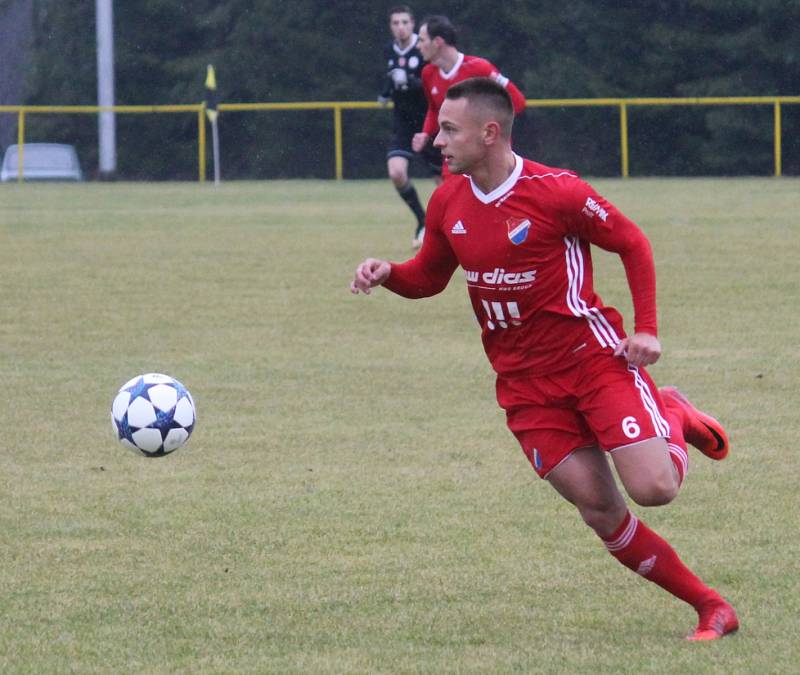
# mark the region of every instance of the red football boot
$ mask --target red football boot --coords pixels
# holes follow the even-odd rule
[[[706,641],[715,640],[737,631],[739,627],[739,622],[735,611],[729,603],[721,598],[698,610],[699,622],[693,633],[686,637],[688,641]]]
[[[662,387],[659,391],[666,406],[678,408],[684,421],[683,431],[685,440],[711,459],[722,460],[727,456],[729,449],[729,442],[724,429],[719,421],[694,407],[690,401],[677,389],[673,387]]]

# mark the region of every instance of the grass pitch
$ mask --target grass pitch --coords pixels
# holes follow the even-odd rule
[[[0,563],[0,672],[18,672],[428,672],[788,673],[797,671],[798,593],[797,383],[800,379],[797,314],[800,184],[797,179],[593,181],[600,190],[645,228],[653,243],[659,271],[659,305],[664,358],[650,370],[659,384],[675,383],[730,427],[731,458],[716,465],[695,452],[681,496],[669,507],[635,512],[670,541],[689,565],[736,604],[743,625],[738,635],[710,645],[682,641],[696,619],[691,609],[617,564],[569,506],[532,472],[504,423],[459,272],[443,295],[414,303],[381,291],[355,298],[346,290],[353,268],[366,254],[402,260],[410,254],[411,217],[387,181],[242,183],[221,186],[100,184],[0,186],[0,377]],[[112,438],[108,408],[119,385],[148,370],[170,373],[189,386],[198,407],[198,425],[188,445],[166,459],[148,460],[129,453]],[[631,314],[624,274],[617,258],[597,252],[597,286],[604,299]]]

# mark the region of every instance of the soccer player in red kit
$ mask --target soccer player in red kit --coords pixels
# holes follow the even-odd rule
[[[463,268],[470,299],[481,330],[485,351],[497,375],[497,399],[507,416],[507,422],[534,469],[571,503],[619,562],[693,606],[700,619],[689,640],[714,640],[738,629],[738,619],[732,605],[701,581],[680,559],[670,545],[631,512],[615,482],[607,457],[611,459],[628,496],[637,504],[650,507],[669,503],[676,495],[688,468],[687,441],[712,459],[723,459],[729,451],[726,433],[718,421],[695,408],[676,388],[656,388],[644,367],[657,361],[661,352],[657,331],[654,261],[648,240],[637,226],[571,171],[554,169],[520,157],[512,151],[510,140],[514,113],[512,99],[503,85],[490,78],[473,78],[450,87],[439,113],[439,130],[435,141],[454,176],[433,193],[426,214],[427,235],[416,257],[400,264],[369,257],[357,267],[350,291],[367,293],[378,284],[409,299],[427,297],[442,291],[459,265]],[[593,288],[590,243],[619,255],[626,272],[634,306],[634,332],[626,336],[619,312],[603,304]]]
[[[513,102],[515,115],[525,110],[525,98],[521,91],[490,62],[482,58],[463,54],[457,48],[457,34],[451,22],[445,16],[429,16],[423,22],[419,31],[418,49],[427,63],[422,72],[423,87],[428,101],[428,108],[422,130],[415,135],[413,141],[413,150],[419,153],[438,132],[438,113],[449,87],[463,80],[475,77],[491,77],[507,89]]]

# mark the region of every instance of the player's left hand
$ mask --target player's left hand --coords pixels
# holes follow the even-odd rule
[[[633,335],[625,338],[618,344],[614,351],[614,356],[623,356],[632,366],[647,366],[653,364],[659,359],[662,350],[660,342],[656,336],[646,333],[634,333]]]

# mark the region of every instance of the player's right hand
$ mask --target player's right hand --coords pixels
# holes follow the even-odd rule
[[[429,138],[429,134],[423,132],[419,132],[413,135],[412,142],[412,150],[417,153],[422,151],[428,143]]]
[[[377,101],[382,107],[386,107],[387,106],[391,99],[389,97],[381,95],[382,96],[378,96]]]
[[[357,294],[362,291],[365,294],[370,294],[371,288],[382,284],[389,278],[391,271],[391,265],[388,261],[371,258],[366,258],[356,269],[354,278],[350,285],[350,289],[353,294]]]

